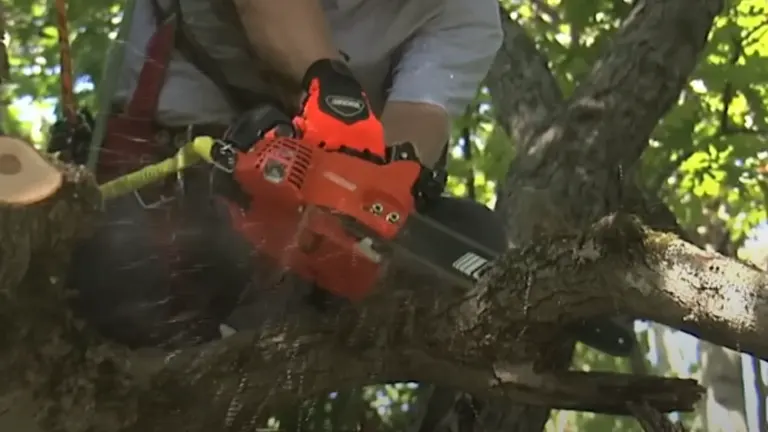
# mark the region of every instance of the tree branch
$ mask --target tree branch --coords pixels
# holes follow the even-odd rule
[[[50,430],[71,432],[91,430],[148,432],[182,428],[189,432],[222,430],[221,420],[228,419],[235,431],[269,405],[294,402],[343,387],[382,382],[418,380],[456,388],[479,395],[506,398],[532,405],[625,414],[629,402],[644,403],[660,411],[691,409],[702,391],[693,381],[594,373],[552,372],[536,367],[543,362],[548,341],[556,340],[563,326],[574,320],[613,312],[650,319],[690,331],[704,338],[766,357],[768,349],[764,336],[768,321],[768,275],[752,267],[693,247],[671,235],[644,229],[635,219],[616,215],[577,235],[546,238],[507,254],[485,282],[469,293],[429,285],[409,270],[392,271],[385,279],[379,296],[356,306],[343,307],[337,314],[317,314],[305,309],[279,311],[272,324],[257,332],[244,332],[204,347],[175,353],[138,380],[132,374],[129,352],[102,340],[75,320],[64,304],[68,296],[59,277],[66,264],[67,248],[99,207],[92,181],[79,170],[65,170],[63,187],[51,198],[33,207],[3,207],[0,219],[4,242],[23,258],[1,266],[0,289],[4,297],[0,316],[8,329],[0,362],[4,393],[30,389],[40,405],[40,422]],[[54,247],[44,242],[54,236]]]
[[[671,212],[660,203],[647,201],[634,184],[623,184],[614,169],[636,159],[645,147],[653,128],[678,95],[702,48],[713,18],[705,9],[697,14],[690,34],[701,33],[699,39],[680,39],[678,25],[690,14],[688,1],[675,1],[673,6],[659,1],[637,3],[634,11],[617,34],[613,46],[564,108],[562,95],[543,58],[520,26],[506,16],[504,22],[506,37],[503,50],[498,55],[488,79],[496,116],[514,138],[519,149],[504,190],[508,196],[500,197],[500,211],[506,216],[509,239],[513,244],[524,245],[545,233],[572,232],[619,208],[631,209],[656,227],[684,234]],[[662,64],[669,72],[661,75],[677,77],[672,82],[658,81],[645,66],[667,52],[691,51],[691,58],[668,57],[675,60]],[[521,430],[529,426],[508,409],[506,416],[499,416],[500,430]],[[568,367],[572,351],[563,346],[549,361],[551,367]],[[631,76],[649,81],[643,91],[657,87],[652,93],[642,93],[646,103],[636,105],[638,83],[630,83]],[[517,415],[539,417],[542,425],[546,420],[546,412],[516,406]],[[601,111],[584,109],[586,100],[604,104]],[[627,127],[627,122],[636,122],[647,127]],[[665,39],[660,44],[642,42],[654,39]],[[615,117],[623,113],[627,117],[616,123]],[[657,108],[649,107],[648,103],[658,103]],[[628,65],[641,69],[627,70]],[[630,143],[617,147],[617,142]],[[655,100],[663,91],[665,96]],[[632,146],[638,149],[634,156]]]
[[[636,219],[627,216],[613,215],[602,220],[587,233],[539,242],[528,247],[511,251],[503,258],[485,286],[479,284],[471,296],[472,310],[467,315],[503,313],[510,322],[566,322],[574,316],[591,316],[605,314],[624,314],[668,325],[715,343],[768,359],[768,341],[764,336],[768,330],[768,274],[751,265],[710,252],[703,251],[671,234],[661,233],[642,227]],[[486,319],[476,319],[464,324],[469,327],[486,324]],[[590,275],[600,275],[598,280],[592,280]],[[532,259],[547,256],[545,260]]]
[[[486,82],[493,101],[495,116],[504,120],[500,124],[513,139],[521,152],[525,151],[526,146],[534,135],[540,131],[551,117],[561,106],[563,98],[561,91],[548,67],[546,58],[540,53],[535,44],[522,27],[510,17],[509,12],[500,6],[505,39],[487,76]]]
[[[139,381],[132,377],[127,351],[99,340],[88,328],[77,324],[67,309],[55,304],[66,296],[61,284],[36,268],[16,287],[2,285],[7,307],[23,312],[18,335],[5,342],[11,361],[2,363],[4,376],[19,377],[15,387],[6,390],[30,389],[41,404],[40,420],[50,430],[71,432],[92,430],[146,432],[182,429],[189,432],[222,430],[222,418],[234,431],[260,414],[265,407],[294,402],[342,387],[392,381],[432,382],[481,395],[502,397],[534,405],[627,414],[627,402],[642,402],[662,411],[692,409],[702,389],[692,381],[596,373],[538,372],[531,363],[539,353],[538,345],[558,333],[556,323],[588,313],[583,307],[571,308],[569,304],[582,305],[578,290],[568,293],[565,310],[576,312],[568,317],[548,308],[564,309],[555,302],[539,301],[531,312],[542,318],[531,319],[512,306],[509,314],[498,315],[498,310],[471,309],[487,296],[462,301],[460,293],[400,291],[393,287],[413,287],[414,275],[394,273],[387,278],[384,295],[358,307],[346,307],[337,314],[281,313],[282,320],[258,332],[243,332],[205,347],[179,352],[159,363],[157,369]],[[530,248],[521,253],[521,261],[550,263],[539,268],[541,275],[560,274],[551,268],[566,269],[552,254],[588,261],[591,248],[573,240],[554,242],[549,249]],[[525,285],[491,283],[488,291],[509,308],[529,288]],[[625,227],[613,224],[588,234],[595,249],[609,251],[608,231]],[[579,265],[589,275],[616,259],[611,255],[598,257],[591,266],[574,262],[572,271],[561,272],[571,278]],[[608,292],[600,287],[584,288],[584,282],[576,286],[592,298]],[[555,283],[552,279],[538,278],[533,288],[537,292]],[[47,299],[50,303],[30,302],[30,294]],[[35,310],[42,304],[51,304],[43,310]]]
[[[587,152],[597,158],[596,163],[606,166],[631,165],[647,147],[647,140],[660,118],[672,107],[698,61],[715,17],[722,11],[725,3],[721,0],[689,1],[639,0],[615,37],[611,49],[597,62],[588,78],[575,92],[564,115],[568,122],[578,123],[581,134],[571,141],[587,144]],[[610,143],[611,147],[606,154],[604,146]]]

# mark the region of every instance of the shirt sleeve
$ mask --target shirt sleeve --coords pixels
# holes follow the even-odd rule
[[[486,75],[503,40],[503,32],[501,25],[498,0],[446,0],[442,11],[424,25],[404,46],[400,60],[394,69],[392,87],[387,100],[430,103],[442,107],[452,116],[458,116],[473,99],[480,83]]]

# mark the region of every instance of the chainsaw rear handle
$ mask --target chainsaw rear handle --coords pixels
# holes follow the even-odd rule
[[[223,138],[229,144],[241,152],[247,152],[259,141],[265,138],[266,134],[273,130],[277,136],[284,137],[295,137],[297,132],[294,126],[291,118],[275,106],[268,104],[262,104],[240,116],[228,129]]]

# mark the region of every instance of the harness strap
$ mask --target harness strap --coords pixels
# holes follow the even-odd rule
[[[157,130],[155,120],[159,99],[165,80],[168,67],[176,36],[176,20],[170,17],[158,27],[148,43],[145,53],[146,59],[142,67],[136,88],[129,100],[123,107],[122,112],[110,113],[107,125],[107,133],[96,166],[97,179],[101,182],[110,180],[118,176],[134,170],[173,149],[166,149],[167,143],[156,143]]]
[[[146,60],[141,70],[134,95],[126,105],[124,114],[131,117],[154,119],[159,101],[160,94],[165,81],[166,75],[176,36],[176,20],[170,16],[163,24],[158,27],[148,44],[146,52]]]
[[[194,214],[203,207],[197,207],[184,196],[178,195],[176,178],[170,178],[166,181],[145,187],[136,192],[136,197],[148,210],[147,218],[152,238],[151,243],[157,252],[156,261],[163,269],[165,280],[160,280],[158,288],[168,293],[168,301],[162,306],[165,310],[168,322],[182,322],[183,330],[163,331],[162,322],[157,335],[160,343],[173,345],[202,339],[207,340],[217,336],[217,324],[210,321],[206,304],[210,290],[199,282],[199,262],[196,241],[179,235],[191,223],[189,218],[203,217]],[[135,89],[127,102],[109,115],[107,122],[106,135],[96,167],[97,179],[100,183],[130,172],[169,156],[176,150],[171,133],[158,125],[155,120],[159,101],[178,34],[178,15],[172,12],[161,19],[145,50],[145,59]],[[203,199],[193,199],[198,202]]]
[[[165,11],[160,5],[158,0],[150,0],[153,7],[158,25],[172,14],[176,16],[176,25],[175,48],[186,60],[201,72],[218,87],[224,97],[231,106],[239,112],[244,112],[258,105],[265,104],[275,105],[282,108],[286,108],[280,98],[273,95],[261,92],[256,92],[233,85],[229,81],[226,75],[218,63],[197,40],[190,30],[189,25],[185,22],[182,8],[181,0],[172,0],[171,11]],[[287,84],[279,81],[277,77],[259,76],[267,85],[274,89],[285,88]],[[238,15],[232,0],[220,0],[218,7],[227,9],[229,14],[233,16]]]
[[[169,19],[175,19],[176,23],[174,47],[185,59],[199,70],[221,90],[228,103],[238,110],[246,110],[249,104],[243,91],[239,91],[229,84],[221,68],[217,67],[215,60],[197,45],[184,24],[180,0],[173,0],[169,11],[164,10],[157,0],[150,0],[158,26]]]

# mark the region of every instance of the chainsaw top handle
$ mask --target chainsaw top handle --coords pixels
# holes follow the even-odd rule
[[[198,137],[185,145],[173,156],[158,163],[146,167],[113,180],[99,187],[105,200],[134,192],[202,161],[208,162],[227,173],[233,173],[240,158],[251,150],[255,145],[264,141],[267,136],[295,139],[296,132],[290,118],[272,105],[262,105],[244,114],[228,130],[222,140],[206,136]],[[419,163],[418,177],[412,186],[411,192],[415,202],[415,206],[418,210],[441,195],[445,181],[445,173],[431,170],[420,164],[414,147],[410,142],[388,147],[386,164],[399,161],[410,161]],[[350,149],[341,148],[340,153],[356,157],[369,163],[382,164]],[[386,175],[386,171],[373,170],[372,175],[378,171],[380,175]]]
[[[224,140],[234,147],[242,152],[247,152],[269,135],[273,137],[283,137],[297,139],[297,132],[290,117],[273,105],[263,104],[245,113],[225,133]],[[447,175],[443,170],[432,170],[421,164],[417,151],[413,144],[409,142],[404,142],[388,147],[384,160],[372,154],[358,151],[350,147],[341,147],[337,152],[358,158],[377,165],[384,165],[399,161],[410,161],[418,163],[420,167],[418,177],[414,183],[412,192],[416,206],[419,210],[442,195]]]

